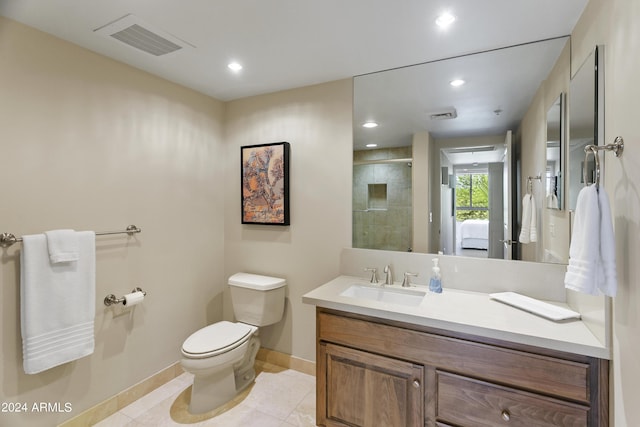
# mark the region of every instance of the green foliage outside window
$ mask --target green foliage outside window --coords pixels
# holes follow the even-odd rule
[[[457,174],[456,179],[456,221],[462,221],[469,219],[488,219],[488,203],[489,195],[488,174]]]

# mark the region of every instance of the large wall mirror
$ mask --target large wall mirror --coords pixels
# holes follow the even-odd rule
[[[540,41],[354,77],[353,247],[405,251],[438,252],[465,256],[511,258],[510,245],[517,237],[516,206],[523,191],[518,169],[527,159],[520,158],[517,131],[538,90],[549,74],[569,41],[568,36]],[[550,144],[548,158],[558,157],[558,169],[563,161]],[[564,205],[564,194],[558,190],[558,209]],[[544,191],[546,183],[538,180],[539,191]],[[562,176],[562,171],[554,169],[555,176]]]

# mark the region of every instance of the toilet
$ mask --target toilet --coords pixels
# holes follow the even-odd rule
[[[258,337],[258,328],[280,322],[284,313],[285,291],[286,279],[246,273],[238,273],[231,276],[228,281],[236,322],[221,321],[203,328],[193,333],[183,342],[181,364],[184,370],[195,375],[188,412],[197,414],[210,411],[228,402],[255,380],[254,362],[261,343]]]

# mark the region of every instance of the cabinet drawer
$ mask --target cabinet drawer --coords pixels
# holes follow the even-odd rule
[[[492,382],[503,384],[585,403],[589,403],[589,368],[588,364],[493,346],[476,342],[461,340],[408,329],[324,313],[319,313],[318,339],[360,348],[364,350],[412,361],[464,375],[471,376]]]
[[[437,421],[463,426],[521,426],[525,427],[548,426],[570,426],[583,427],[588,425],[589,408],[581,405],[562,401],[544,396],[517,390],[440,371],[437,374]]]

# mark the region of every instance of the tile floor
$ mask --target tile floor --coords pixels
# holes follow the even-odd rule
[[[228,404],[209,413],[198,416],[193,416],[187,412],[188,400],[191,391],[192,375],[186,372],[95,425],[97,427],[184,426],[237,427],[287,427],[296,426],[300,427],[315,426],[315,378],[316,377],[256,360],[256,378],[253,384]]]

